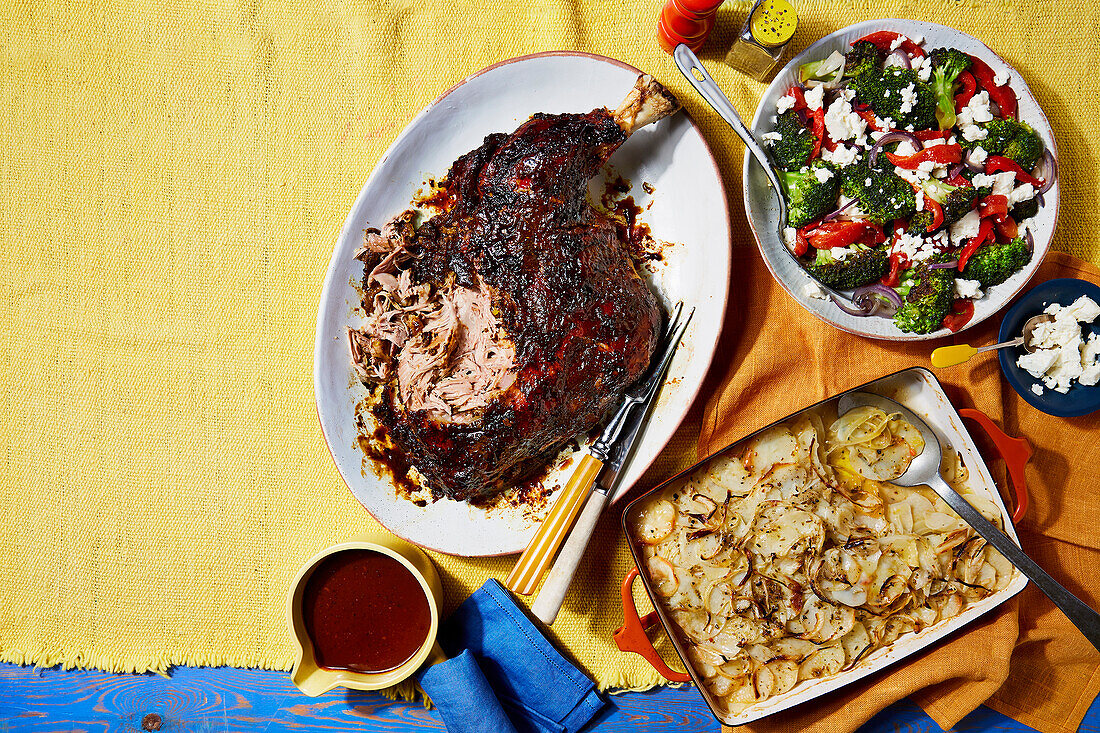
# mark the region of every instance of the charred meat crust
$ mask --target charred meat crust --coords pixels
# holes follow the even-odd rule
[[[569,438],[592,429],[605,415],[620,393],[645,371],[657,341],[662,314],[654,295],[637,273],[613,221],[590,205],[586,184],[627,136],[606,109],[582,115],[535,115],[510,135],[494,134],[452,165],[436,198],[444,210],[417,228],[409,243],[414,281],[442,283],[452,276],[456,284],[476,289],[480,281],[492,294],[493,312],[514,344],[515,383],[474,421],[464,425],[437,421],[423,411],[405,410],[395,385],[387,384],[374,413],[432,488],[460,500],[496,494],[538,467]]]

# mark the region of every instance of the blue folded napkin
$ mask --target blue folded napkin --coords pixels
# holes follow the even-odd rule
[[[459,606],[440,628],[439,643],[451,660],[426,668],[419,676],[420,684],[438,708],[450,733],[573,733],[581,728],[605,705],[592,680],[566,660],[535,626],[505,588],[492,578]]]

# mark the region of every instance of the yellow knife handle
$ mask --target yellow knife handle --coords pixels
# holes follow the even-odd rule
[[[600,460],[586,453],[559,494],[554,504],[508,576],[506,586],[517,594],[530,595],[549,566],[569,531],[581,507],[584,503],[603,464]]]
[[[933,351],[931,357],[931,362],[934,367],[943,368],[957,365],[965,362],[974,356],[977,352],[976,348],[968,344],[959,344],[937,348]]]

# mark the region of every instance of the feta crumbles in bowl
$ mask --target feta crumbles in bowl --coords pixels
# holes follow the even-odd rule
[[[1031,317],[1043,313],[1054,315],[1054,321],[1036,328],[1034,342],[1039,348],[1029,355],[1023,348],[1004,348],[997,354],[1006,380],[1026,402],[1045,413],[1061,417],[1084,416],[1100,408],[1100,287],[1084,280],[1064,278],[1044,282],[1027,293],[1007,312],[1001,325],[998,340],[1009,340],[1020,333],[1024,323]]]
[[[778,166],[791,214],[788,228],[781,234],[776,226],[779,206],[758,162],[745,158],[743,196],[751,225],[769,269],[787,291],[816,316],[846,331],[888,340],[919,340],[942,337],[980,322],[1002,308],[1026,284],[1048,249],[1057,217],[1059,189],[1054,162],[1057,153],[1049,124],[1021,77],[979,40],[945,26],[902,19],[861,22],[825,37],[792,60],[765,92],[751,126]]]

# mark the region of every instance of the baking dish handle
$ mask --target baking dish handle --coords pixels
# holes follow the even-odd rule
[[[646,629],[652,627],[658,619],[655,612],[648,614],[644,619],[640,618],[633,597],[633,583],[639,576],[639,570],[635,567],[625,576],[621,589],[624,623],[612,636],[621,651],[637,653],[645,659],[663,676],[671,682],[692,682],[691,676],[685,673],[675,671],[668,666],[657,652],[646,634]]]
[[[1032,448],[1026,439],[1011,437],[1001,430],[984,412],[970,408],[961,408],[958,413],[963,417],[973,420],[987,433],[1005,462],[1010,477],[1015,507],[1012,516],[1013,524],[1018,523],[1024,515],[1029,505],[1025,474],[1025,466],[1032,454]]]

